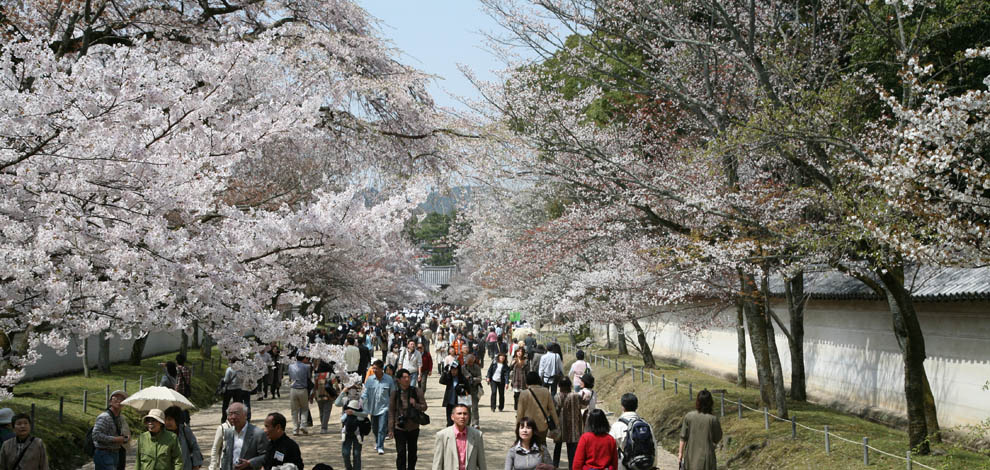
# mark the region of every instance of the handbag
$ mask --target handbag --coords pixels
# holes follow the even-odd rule
[[[407,405],[405,414],[406,418],[411,420],[422,426],[429,425],[431,421],[430,416],[414,407]],[[415,387],[410,388],[410,395],[415,398],[417,394]],[[399,398],[401,399],[401,393]]]

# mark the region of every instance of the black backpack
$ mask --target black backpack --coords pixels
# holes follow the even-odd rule
[[[649,425],[643,419],[637,418],[632,420],[619,419],[620,421],[627,425],[627,428],[622,450],[622,462],[625,467],[630,470],[649,470],[654,468],[655,464],[655,450],[653,440],[652,432]]]

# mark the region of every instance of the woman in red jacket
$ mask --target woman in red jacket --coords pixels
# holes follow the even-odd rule
[[[571,470],[618,470],[618,453],[616,441],[609,433],[610,426],[604,412],[599,409],[590,411],[587,422],[587,431],[580,437],[574,457],[574,461],[570,463]]]

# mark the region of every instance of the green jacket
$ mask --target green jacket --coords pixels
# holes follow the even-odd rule
[[[183,470],[183,462],[181,450],[176,435],[169,431],[162,429],[157,436],[152,436],[149,431],[139,435],[137,445],[136,465],[135,470]]]

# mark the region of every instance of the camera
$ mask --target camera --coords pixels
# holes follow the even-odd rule
[[[398,416],[396,420],[396,426],[399,428],[405,429],[406,427],[407,419],[405,415],[404,414],[399,416]]]

